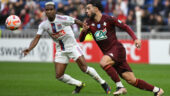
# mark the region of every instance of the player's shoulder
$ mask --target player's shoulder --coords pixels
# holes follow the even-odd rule
[[[104,21],[112,23],[114,22],[118,22],[121,23],[121,22],[117,17],[106,15],[104,15]]]
[[[43,20],[39,25],[39,27],[43,27],[47,25],[48,21],[47,19]]]
[[[60,15],[56,14],[56,22],[61,22],[59,23],[64,22],[63,24],[66,23],[66,25],[71,25],[69,24],[75,23],[75,18],[65,15]]]
[[[111,20],[115,19],[115,17],[107,15],[104,14],[103,17],[104,20],[105,18],[105,21],[113,21]]]
[[[56,19],[59,20],[68,20],[66,19],[70,16],[64,15],[60,15],[56,14]]]
[[[46,20],[41,21],[39,25],[40,26],[46,25],[48,21],[48,19],[44,19]]]

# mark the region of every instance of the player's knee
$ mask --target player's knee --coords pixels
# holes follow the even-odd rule
[[[126,82],[132,85],[134,85],[136,82],[136,78],[129,78],[125,80],[127,81]]]
[[[114,62],[109,56],[105,55],[104,55],[101,60],[100,62],[100,66],[103,68],[108,65],[113,65],[114,63]]]
[[[108,65],[111,65],[109,63],[101,61],[100,64],[101,67],[103,68]]]

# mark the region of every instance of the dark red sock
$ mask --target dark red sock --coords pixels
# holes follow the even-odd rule
[[[111,65],[108,65],[103,68],[111,78],[115,83],[120,81],[120,79],[116,71]]]
[[[149,84],[146,82],[142,80],[138,79],[136,79],[136,82],[134,86],[141,89],[149,91],[153,91],[154,87],[155,86],[153,86],[150,84]]]

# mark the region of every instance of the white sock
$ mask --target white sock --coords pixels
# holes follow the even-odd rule
[[[153,92],[155,93],[159,91],[159,88],[158,87],[154,87]]]
[[[119,87],[124,87],[121,81],[117,82],[116,81],[116,86]]]
[[[88,66],[86,72],[88,74],[91,76],[101,84],[104,84],[105,82],[106,81],[102,79],[99,75],[94,68]]]
[[[66,74],[65,74],[58,79],[59,80],[65,83],[77,86],[81,86],[82,82],[73,78],[70,76]]]

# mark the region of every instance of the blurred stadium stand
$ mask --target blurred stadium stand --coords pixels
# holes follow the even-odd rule
[[[85,18],[86,20],[85,13],[85,4],[86,4],[88,0],[1,0],[0,3],[0,30],[2,30],[1,37],[2,38],[8,37],[9,38],[14,37],[26,38],[33,37],[37,30],[38,26],[39,23],[46,18],[44,12],[44,7],[46,2],[49,1],[54,1],[56,6],[57,12],[57,14],[62,14],[71,16],[79,19],[83,21]],[[169,39],[170,37],[170,0],[101,0],[104,9],[103,13],[108,15],[115,16],[124,22],[131,26],[131,27],[136,33],[136,18],[135,13],[137,9],[143,10],[142,11],[142,38],[144,39],[155,38],[164,38]],[[22,22],[21,30],[15,31],[17,32],[11,32],[10,30],[6,30],[5,25],[5,21],[8,16],[13,14],[17,15],[21,18]],[[121,31],[116,34],[122,39],[127,39],[130,37],[125,33],[119,33],[123,30],[118,30]],[[76,37],[78,37],[80,29],[77,25],[73,25],[73,29],[76,35]],[[45,38],[48,38],[48,36],[44,35]]]

